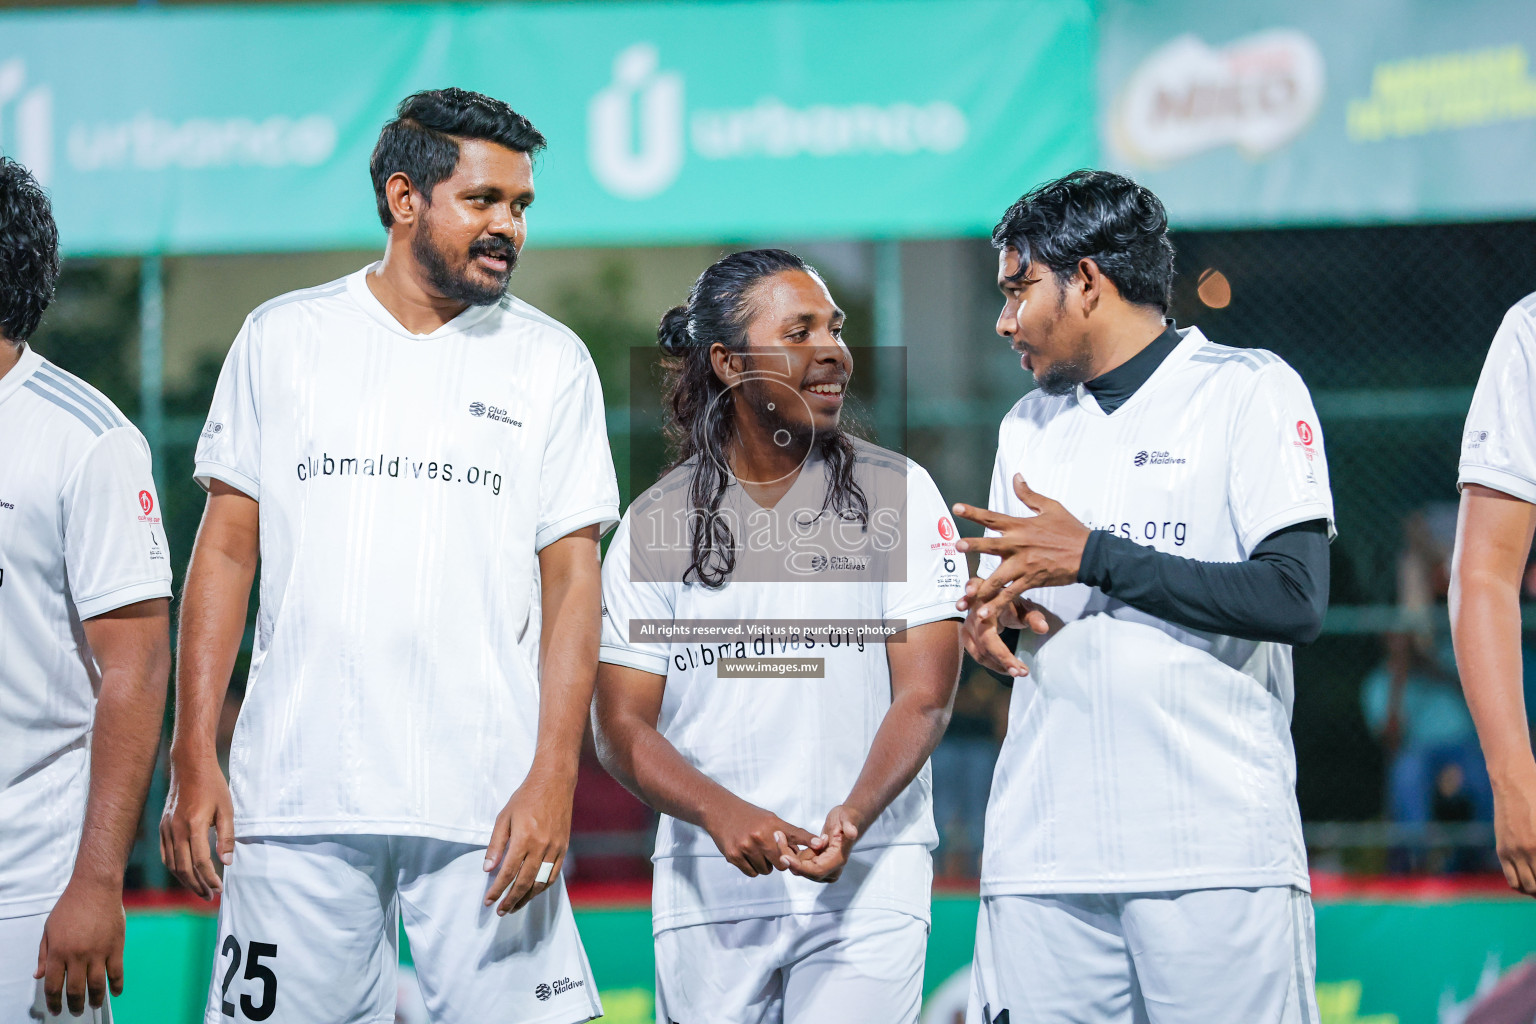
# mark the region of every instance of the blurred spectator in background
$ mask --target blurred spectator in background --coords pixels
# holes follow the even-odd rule
[[[933,802],[941,844],[935,852],[936,875],[941,878],[966,880],[978,878],[987,799],[1007,717],[1008,693],[991,674],[973,662],[967,662],[968,671],[958,688],[948,729],[932,756]]]
[[[1387,659],[1367,676],[1361,690],[1364,717],[1388,756],[1387,813],[1393,823],[1492,821],[1492,792],[1470,713],[1463,698],[1452,647],[1446,603],[1450,577],[1450,557],[1455,535],[1457,505],[1449,502],[1428,504],[1405,519],[1405,547],[1398,570],[1399,629],[1385,636]],[[1397,868],[1421,869],[1426,865],[1421,855],[1399,852],[1393,856]],[[1471,867],[1463,859],[1452,859],[1451,868]]]

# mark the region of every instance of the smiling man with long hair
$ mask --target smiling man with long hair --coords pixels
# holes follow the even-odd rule
[[[701,274],[687,302],[665,314],[657,336],[671,373],[669,428],[679,461],[627,511],[604,565],[605,620],[595,712],[600,755],[611,772],[663,815],[656,843],[653,918],[656,945],[658,1020],[751,1024],[764,1020],[913,1022],[920,1006],[935,836],[927,761],[947,722],[960,660],[955,605],[961,587],[952,522],[932,481],[916,463],[847,434],[841,420],[854,360],[840,339],[844,317],[819,276],[799,258],[783,250],[756,250],[728,256]]]

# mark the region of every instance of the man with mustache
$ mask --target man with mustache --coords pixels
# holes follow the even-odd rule
[[[844,317],[817,273],[791,252],[769,249],[734,253],[703,272],[688,300],[665,314],[657,336],[670,368],[669,431],[679,462],[626,512],[604,564],[605,619],[594,717],[600,757],[615,777],[662,814],[656,842],[653,900],[658,1022],[740,1024],[863,1021],[914,1024],[919,1012],[928,928],[934,827],[927,760],[947,724],[960,661],[956,600],[963,586],[953,524],[927,472],[905,458],[849,436],[840,424],[853,358],[840,339]],[[708,628],[713,622],[725,631],[658,635],[653,627]],[[891,637],[855,631],[883,620],[895,631]]]
[[[1009,209],[993,233],[1005,302],[997,326],[1038,382],[1001,423],[989,510],[956,505],[955,512],[986,527],[988,536],[958,545],[982,553],[980,577],[967,584],[965,642],[973,657],[1015,679],[1008,726],[988,805],[970,1024],[1316,1022],[1312,914],[1289,728],[1294,690],[1290,646],[1316,638],[1326,604],[1333,511],[1318,419],[1301,378],[1272,352],[1221,346],[1165,321],[1174,269],[1166,212],[1152,193],[1116,173],[1080,171],[1031,191]],[[999,627],[1025,627],[1018,652],[1003,643]]]
[[[383,260],[340,281],[276,298],[250,315],[228,355],[196,454],[196,476],[210,494],[188,573],[182,610],[171,787],[161,827],[162,856],[183,883],[206,898],[223,894],[206,1021],[393,1021],[398,925],[408,932],[426,1004],[434,1020],[575,1023],[600,1015],[599,1000],[561,879],[579,751],[595,675],[600,608],[599,532],[619,516],[598,377],[586,349],[570,331],[506,292],[533,200],[532,161],[545,139],[505,102],[451,88],[409,96],[382,132],[369,168],[388,241]],[[217,719],[238,651],[258,558],[262,580],[247,693],[236,728],[227,786],[213,750]]]

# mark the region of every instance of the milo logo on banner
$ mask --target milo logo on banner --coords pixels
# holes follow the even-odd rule
[[[602,187],[615,196],[638,201],[663,193],[678,177],[688,152],[704,160],[893,155],[953,152],[965,143],[971,127],[963,111],[945,100],[796,107],[769,95],[746,108],[686,111],[683,75],[661,68],[659,52],[651,43],[636,43],[620,52],[613,63],[612,82],[593,97],[588,106],[588,155],[591,172]]]
[[[1255,158],[1274,152],[1299,135],[1316,114],[1324,94],[1324,62],[1316,43],[1302,31],[1275,28],[1214,48],[1192,34],[1182,35],[1152,51],[1126,80],[1116,99],[1109,123],[1113,144],[1135,162],[1152,168],[1229,144]]]

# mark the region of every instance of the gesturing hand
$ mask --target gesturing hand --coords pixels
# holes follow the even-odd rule
[[[1064,625],[1060,618],[1040,605],[1021,597],[1016,597],[1002,607],[1000,613],[982,618],[973,610],[967,614],[961,633],[967,653],[980,664],[994,672],[1019,677],[1029,674],[1027,668],[1002,639],[1000,634],[1003,629],[1028,629],[1037,635],[1048,635]],[[971,594],[983,581],[973,577],[967,584],[967,594]]]
[[[574,785],[574,780],[535,771],[530,772],[497,817],[486,855],[485,870],[496,872],[483,901],[488,906],[501,899],[496,912],[503,915],[519,910],[550,886],[558,878],[569,843]],[[552,864],[550,871],[540,873],[544,863]]]
[[[50,1013],[59,1016],[66,995],[71,1015],[82,1016],[87,1004],[99,1009],[105,1001],[109,986],[113,996],[122,995],[125,919],[120,886],[71,881],[47,918],[34,977],[43,980],[45,1001]]]
[[[812,839],[807,849],[799,851],[794,850],[781,840],[780,845],[779,863],[794,874],[822,883],[835,882],[840,876],[862,831],[846,805],[838,805],[829,812],[822,834]]]
[[[968,583],[965,597],[956,605],[962,610],[974,610],[982,620],[1000,615],[1007,604],[1024,591],[1035,588],[1069,585],[1076,582],[1085,546],[1090,535],[1090,530],[1058,502],[1031,491],[1020,474],[1013,477],[1014,493],[1037,515],[1021,518],[961,504],[954,505],[955,514],[996,532],[997,536],[963,539],[956,545],[959,550],[994,555],[1001,560],[995,572],[984,581]]]
[[[733,798],[708,817],[706,829],[726,859],[748,876],[766,875],[782,867],[780,857],[786,852],[797,852],[812,845],[813,837],[805,830],[789,824],[770,812],[740,799]]]

